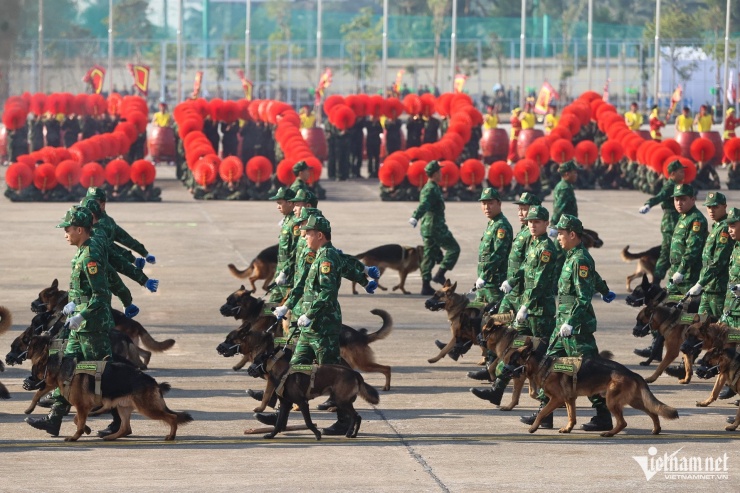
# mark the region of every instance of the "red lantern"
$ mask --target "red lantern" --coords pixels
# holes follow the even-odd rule
[[[9,188],[19,191],[24,189],[34,182],[34,173],[32,169],[24,163],[17,162],[11,164],[6,171],[5,176],[5,180]]]
[[[91,162],[82,166],[80,180],[80,184],[85,188],[102,186],[101,185],[105,182],[103,166],[95,162]]]
[[[378,177],[380,181],[384,186],[392,188],[401,183],[406,175],[406,167],[398,161],[387,158],[381,165],[378,172]]]
[[[476,159],[469,159],[462,163],[460,170],[460,180],[466,185],[479,185],[485,177],[485,167],[481,161]]]
[[[513,169],[504,161],[497,161],[492,163],[488,171],[488,182],[490,186],[502,189],[511,184],[513,177]]]
[[[231,156],[223,159],[219,166],[219,175],[224,182],[231,183],[235,183],[239,181],[243,175],[244,171],[244,166],[239,158],[235,156]]]
[[[441,169],[441,181],[440,185],[444,188],[448,188],[457,184],[460,178],[460,171],[457,165],[452,161],[440,161]]]
[[[131,171],[130,175],[131,181],[141,188],[151,185],[154,181],[156,176],[156,168],[150,161],[142,159],[134,162],[131,166]]]
[[[525,158],[517,162],[514,167],[513,174],[519,184],[526,185],[530,185],[534,183],[539,179],[540,173],[540,167],[533,160]]]
[[[280,183],[286,186],[290,185],[294,182],[296,178],[292,168],[293,168],[294,163],[288,160],[283,160],[277,165],[276,175]]]
[[[600,151],[602,162],[607,165],[615,164],[619,162],[624,156],[624,150],[622,146],[619,142],[610,140],[602,144]]]
[[[271,178],[273,170],[273,166],[269,159],[263,156],[255,156],[248,161],[246,167],[246,173],[249,180],[258,184],[267,181]],[[291,172],[292,174],[292,167]]]
[[[35,186],[43,193],[56,187],[58,183],[56,178],[54,165],[48,163],[44,163],[35,168],[33,180]]]
[[[723,145],[725,157],[732,163],[740,162],[740,138],[735,137],[727,140]]]
[[[66,160],[61,162],[56,166],[55,175],[57,182],[64,186],[67,190],[71,190],[74,186],[78,184],[81,176],[81,165],[75,161],[71,160]]]
[[[204,187],[206,187],[214,183],[218,174],[216,166],[212,160],[202,159],[196,164],[193,172],[193,176],[197,183]]]
[[[551,159],[557,163],[561,164],[572,159],[574,155],[575,150],[573,144],[569,141],[564,139],[560,139],[555,141],[550,148],[550,155]]]
[[[714,157],[715,151],[714,143],[708,139],[703,137],[701,137],[696,139],[691,143],[690,150],[691,157],[697,162],[706,163]]]
[[[576,160],[580,165],[588,167],[592,166],[595,162],[599,154],[598,148],[594,142],[590,141],[581,141],[574,147],[574,155]]]
[[[425,168],[427,162],[419,160],[412,162],[408,168],[407,173],[408,179],[411,184],[416,187],[421,187],[428,181],[428,177],[426,173]]]

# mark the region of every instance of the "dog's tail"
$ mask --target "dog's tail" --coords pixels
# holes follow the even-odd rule
[[[372,343],[378,340],[384,339],[392,332],[393,328],[393,322],[392,318],[389,313],[384,310],[380,309],[372,309],[371,313],[380,317],[382,321],[382,325],[380,329],[372,334],[368,334],[368,343]]]
[[[614,355],[611,351],[605,350],[599,352],[599,356],[604,359],[611,360],[613,359]]]
[[[621,257],[624,262],[628,262],[638,260],[649,253],[649,251],[645,251],[637,253],[629,253],[629,245],[624,247],[621,253]]]
[[[167,339],[163,341],[156,341],[148,332],[142,325],[139,331],[139,336],[143,345],[148,349],[154,352],[161,352],[165,351],[169,349],[177,342],[173,339]]]
[[[657,414],[665,419],[674,420],[679,418],[678,410],[667,405],[658,400],[651,392],[646,382],[640,376],[640,390],[643,403],[646,409],[651,412]]]
[[[171,386],[168,382],[163,382],[158,384],[158,387],[162,395],[166,394],[167,393],[171,390]]]
[[[187,412],[181,412],[173,411],[169,411],[177,416],[177,423],[178,425],[182,424],[186,424],[194,421],[193,417]]]
[[[12,315],[9,309],[3,306],[0,306],[0,335],[1,335],[8,331],[12,324]]]
[[[379,402],[379,394],[377,390],[372,386],[366,383],[360,375],[359,395],[367,402],[376,406]]]
[[[254,264],[254,260],[245,270],[240,270],[233,264],[228,264],[228,268],[232,275],[238,278],[242,279],[247,278],[252,274]]]
[[[1,383],[0,384],[0,399],[10,399],[10,395],[6,387]]]

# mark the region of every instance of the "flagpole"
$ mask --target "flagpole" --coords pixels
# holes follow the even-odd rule
[[[38,29],[38,61],[39,65],[38,72],[38,88],[39,92],[44,92],[44,80],[43,76],[44,68],[44,51],[43,47],[44,41],[44,18],[43,20],[44,12],[44,0],[39,0],[39,13],[38,20],[39,24]]]
[[[321,63],[322,49],[322,0],[317,0],[317,20],[316,43],[317,44],[316,51],[316,70],[317,76],[316,80],[320,82],[322,75]],[[316,108],[315,115],[317,124],[320,124],[322,119],[320,108]],[[316,90],[319,90],[318,84]]]
[[[587,46],[587,68],[588,84],[587,89],[591,90],[593,86],[592,79],[593,57],[593,31],[592,33],[593,25],[593,0],[589,0],[588,5],[588,23]]]
[[[455,92],[454,82],[455,84],[456,66],[456,34],[457,12],[457,0],[452,0],[452,18],[451,35],[450,58],[450,72],[452,91]]]
[[[183,19],[183,14],[184,0],[179,0],[178,15],[177,40],[177,75],[177,90],[176,103],[179,103],[182,99],[182,41]]]
[[[521,5],[521,22],[520,45],[520,100],[519,102],[523,107],[523,103],[526,98],[525,91],[525,65],[526,43],[526,0],[522,0]]]
[[[108,91],[109,95],[113,93],[113,81],[112,77],[113,59],[113,0],[109,0],[109,15],[108,38],[108,65],[107,69],[108,85]]]
[[[655,33],[655,45],[654,52],[655,50],[654,59],[654,86],[655,104],[659,106],[660,77],[659,71],[660,67],[660,0],[656,0],[656,10]]]
[[[726,19],[725,32],[724,55],[724,72],[725,92],[730,91],[730,94],[732,94],[731,84],[729,78],[729,47],[730,19],[731,0],[727,0],[726,5]],[[731,103],[734,105],[734,101],[727,101],[727,94],[725,94],[723,98],[723,104],[722,133],[724,130],[724,124],[726,123],[727,115],[726,107]]]
[[[382,45],[382,54],[381,75],[382,91],[381,95],[385,98],[387,89],[387,59],[388,55],[387,51],[388,45],[387,46],[388,36],[388,0],[383,0],[383,22]]]
[[[245,40],[245,76],[249,81],[250,77],[250,40],[251,30],[251,0],[246,0],[246,17]]]

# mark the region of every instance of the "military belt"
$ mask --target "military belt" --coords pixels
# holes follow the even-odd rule
[[[72,301],[76,304],[74,305],[79,305],[84,303],[88,303],[90,299],[90,298],[86,296],[82,296],[84,297],[72,298],[71,302]]]
[[[576,297],[571,295],[560,295],[559,298],[559,303],[561,304],[568,305],[572,305],[576,302]]]

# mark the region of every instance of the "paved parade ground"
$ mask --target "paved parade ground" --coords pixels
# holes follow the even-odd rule
[[[8,367],[0,376],[13,398],[0,403],[0,491],[404,491],[618,491],[641,490],[678,492],[708,488],[735,491],[740,477],[739,433],[724,432],[725,418],[737,411],[731,399],[698,409],[694,403],[708,396],[712,383],[694,378],[687,387],[665,374],[650,386],[658,399],[679,410],[679,421],[662,420],[663,433],[652,437],[650,419],[641,412],[626,408],[627,429],[609,440],[578,429],[594,415],[586,398],[579,399],[578,424],[569,436],[556,431],[566,420],[564,408],[555,412],[555,428],[530,435],[518,416],[534,412],[538,403],[524,395],[518,408],[506,413],[473,396],[468,389],[480,383],[465,377],[479,359],[475,348],[457,362],[446,358],[433,365],[426,361],[437,353],[434,339],[449,340],[449,326],[443,313],[424,310],[424,297],[387,292],[353,296],[346,280],[339,294],[345,324],[377,330],[380,320],[368,312],[375,307],[387,310],[395,320],[392,335],[372,345],[378,362],[393,367],[392,387],[374,407],[359,399],[356,406],[363,419],[358,439],[326,437],[317,443],[308,430],[281,434],[269,442],[260,435],[243,436],[243,429],[259,426],[250,412],[258,403],[245,394],[245,388],[262,389],[262,382],[230,368],[237,360],[220,357],[215,348],[238,323],[219,314],[220,304],[241,284],[225,267],[230,262],[243,269],[261,249],[277,242],[279,215],[273,202],[195,201],[174,177],[173,168],[158,168],[163,203],[108,203],[107,212],[158,259],[156,265],[145,267],[148,276],[161,280],[159,291],[154,295],[128,282],[141,313],[136,317],[156,339],[174,338],[178,342],[170,351],[152,356],[149,374],[173,387],[165,399],[171,409],[190,412],[196,421],[179,428],[176,442],[164,442],[165,426],[135,414],[132,423],[134,436],[109,443],[89,435],[70,445],[61,439],[73,431],[72,416],[65,419],[59,439],[25,425],[23,411],[32,395],[20,387],[31,365]],[[599,349],[613,351],[615,360],[646,377],[655,369],[640,367],[632,349],[649,345],[649,340],[631,336],[637,309],[625,305],[625,278],[636,266],[622,262],[619,251],[627,244],[635,252],[659,245],[659,208],[642,217],[637,210],[647,197],[637,191],[576,191],[583,226],[598,231],[605,245],[592,252],[597,269],[618,297],[609,305],[595,298]],[[15,317],[11,331],[0,337],[3,359],[11,341],[31,320],[30,302],[56,277],[66,287],[74,248],[66,244],[63,231],[54,228],[70,203],[13,203],[0,200],[1,301]],[[331,199],[318,204],[332,225],[333,244],[349,254],[387,243],[420,244],[419,231],[406,223],[417,203],[379,201],[376,180],[323,183]],[[467,292],[475,281],[478,242],[487,223],[478,203],[447,203],[447,223],[462,248],[461,258],[449,277]],[[668,478],[660,471],[648,480],[635,457],[651,459],[673,454],[679,458],[725,459],[716,479]],[[334,414],[313,410],[313,419],[321,427],[334,422]],[[418,271],[410,275],[406,287],[417,294],[422,284]],[[506,202],[502,209],[517,231],[516,206]],[[107,426],[108,415],[87,420],[94,432]],[[365,380],[379,389],[384,385],[382,374],[364,374]],[[740,206],[740,192],[725,191],[730,206]],[[394,286],[398,275],[388,270],[380,283]],[[293,412],[289,424],[302,424],[300,412]],[[551,210],[550,196],[544,205]]]

